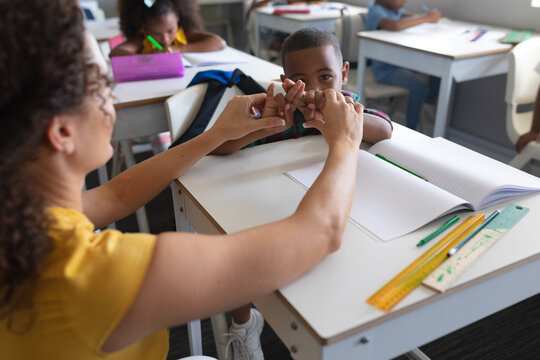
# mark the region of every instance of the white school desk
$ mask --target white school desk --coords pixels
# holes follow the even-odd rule
[[[367,8],[333,2],[320,5],[305,5],[311,10],[309,14],[291,14],[273,15],[274,10],[280,7],[263,7],[254,9],[255,52],[259,58],[261,54],[260,31],[263,27],[287,33],[292,33],[306,27],[315,27],[319,29],[328,31],[333,33],[336,21],[341,15],[340,9],[347,8],[345,15],[352,15],[362,13],[367,13]]]
[[[113,93],[116,98],[114,106],[117,114],[115,126],[114,139],[119,141],[121,151],[125,158],[127,168],[136,164],[129,141],[129,139],[158,134],[169,130],[164,104],[167,98],[185,89],[197,72],[212,69],[231,71],[238,67],[246,74],[257,80],[279,80],[279,75],[283,72],[281,67],[232,48],[228,49],[237,53],[245,62],[234,64],[224,64],[211,66],[186,68],[184,76],[179,78],[140,81],[117,83],[113,85]],[[145,212],[143,207],[137,211],[137,219],[142,232],[149,231]],[[116,164],[113,160],[113,169],[116,169]],[[104,177],[102,182],[106,181]]]
[[[282,71],[281,67],[230,47],[230,50],[238,53],[246,61],[238,64],[223,64],[210,66],[186,68],[184,76],[180,78],[175,78],[117,83],[113,86],[113,92],[116,97],[115,106],[117,113],[117,121],[115,127],[115,139],[122,140],[161,133],[169,130],[163,102],[169,97],[185,89],[197,72],[212,69],[231,71],[238,68],[256,80],[278,80]]]
[[[85,26],[94,36],[98,42],[105,41],[109,39],[122,34],[120,29],[119,18],[117,17],[114,17],[103,20],[99,20],[85,21]]]
[[[453,81],[460,82],[507,73],[507,52],[511,49],[511,45],[498,43],[496,40],[503,36],[509,29],[496,28],[483,25],[460,22],[442,18],[437,24],[424,24],[399,32],[393,32],[384,30],[368,31],[358,33],[359,40],[358,73],[357,81],[358,93],[362,97],[364,83],[366,64],[367,59],[374,59],[441,78],[433,136],[445,136],[451,101]],[[490,30],[476,41],[470,41],[473,33],[480,28]]]
[[[366,303],[366,299],[431,246],[415,247],[418,240],[442,224],[441,218],[413,233],[388,242],[377,241],[349,221],[346,227],[340,250],[324,259],[311,270],[287,286],[254,302],[269,324],[289,349],[293,358],[309,360],[325,359],[342,360],[388,359],[404,353],[540,292],[540,284],[537,280],[540,269],[540,242],[538,238],[538,222],[540,210],[540,194],[516,199],[512,202],[531,208],[530,212],[514,227],[459,277],[453,287],[441,294],[423,287],[417,288],[388,314]],[[321,136],[308,136],[299,139],[277,142],[240,151],[227,156],[206,156],[174,183],[175,215],[177,219],[187,219],[198,233],[230,233],[284,218],[293,213],[305,192],[299,185],[283,174],[284,170],[292,170],[325,159],[327,148]],[[421,135],[396,124],[393,141],[408,141]],[[504,208],[504,204],[482,211],[489,214],[494,208]],[[468,216],[470,212],[462,212],[462,217]]]

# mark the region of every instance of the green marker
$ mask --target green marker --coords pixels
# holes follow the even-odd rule
[[[419,247],[425,244],[434,238],[442,232],[448,228],[460,219],[459,216],[455,216],[449,220],[432,233],[427,236],[420,241],[416,246]]]
[[[404,170],[409,173],[426,181],[427,181],[427,179],[420,175],[398,164],[390,160],[379,154],[376,154],[374,155],[386,161],[391,164],[396,166],[401,169]]]
[[[154,38],[149,35],[148,34],[147,39],[159,50],[163,50],[163,46],[160,45]]]

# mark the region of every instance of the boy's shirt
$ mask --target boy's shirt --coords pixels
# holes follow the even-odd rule
[[[304,128],[303,125],[305,122],[303,115],[298,109],[295,112],[292,126],[282,132],[257,140],[245,146],[245,148],[278,141],[297,138],[308,135],[318,135],[320,134],[319,130],[312,128]],[[392,128],[393,128],[390,118],[384,113],[379,110],[365,108],[363,112],[374,114],[387,120]],[[344,90],[340,91],[344,96],[348,96],[352,98],[354,102],[360,102],[360,98],[357,94]]]
[[[368,13],[366,17],[366,30],[370,31],[373,30],[377,30],[381,20],[387,18],[394,21],[401,19],[403,17],[404,9],[402,8],[397,11],[392,10],[384,7],[378,4],[373,0],[368,7]],[[397,68],[397,67],[380,61],[372,60],[372,70],[374,75],[376,79],[381,79],[386,77],[389,73]]]

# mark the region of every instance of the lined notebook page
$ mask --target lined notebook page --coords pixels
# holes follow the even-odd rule
[[[540,179],[531,175],[442,138],[427,139],[410,144],[385,140],[374,145],[368,151],[374,154],[378,153],[420,174],[433,184],[473,204],[473,209],[478,210],[513,197],[540,190]]]
[[[419,228],[431,221],[463,204],[464,200],[400,169],[386,162],[363,150],[360,150],[358,162],[356,188],[350,216],[351,221],[365,228],[384,242],[406,234]],[[306,188],[310,187],[323,168],[323,162],[311,166],[287,172],[286,174]]]

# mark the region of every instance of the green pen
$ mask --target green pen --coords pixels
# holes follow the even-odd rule
[[[160,45],[152,36],[148,35],[147,38],[158,50],[163,50],[163,46]]]
[[[425,244],[434,238],[442,232],[448,228],[460,219],[459,216],[455,216],[449,220],[442,225],[436,230],[421,240],[416,246],[419,247]]]
[[[427,181],[427,179],[420,175],[398,164],[390,160],[379,154],[376,154],[374,155],[386,161],[389,163],[394,165],[403,170],[404,170],[409,173],[426,181]]]

